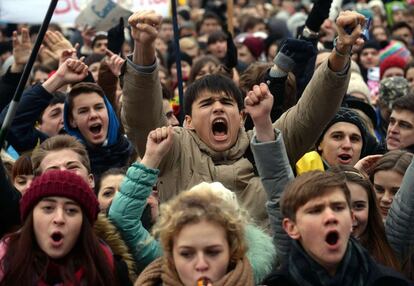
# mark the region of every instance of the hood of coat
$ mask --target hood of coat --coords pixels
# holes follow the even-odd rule
[[[108,99],[104,95],[104,100],[108,113],[108,128],[107,137],[104,144],[110,146],[116,143],[120,134],[120,124],[116,114],[111,104]],[[87,146],[87,143],[84,137],[80,132],[78,128],[74,128],[70,126],[69,113],[69,109],[67,101],[65,101],[64,108],[64,112],[63,116],[64,118],[64,129],[68,134],[77,138],[83,143]]]
[[[259,284],[271,273],[275,263],[276,259],[276,249],[273,243],[272,237],[266,233],[258,227],[252,224],[248,224],[245,229],[245,236],[248,246],[248,250],[246,255],[250,263],[253,270],[255,285]]]
[[[134,282],[137,277],[135,271],[136,268],[134,260],[128,248],[117,229],[107,217],[104,213],[99,213],[96,221],[94,225],[94,230],[96,235],[108,245],[115,255],[117,255],[121,257],[127,265],[130,280]]]

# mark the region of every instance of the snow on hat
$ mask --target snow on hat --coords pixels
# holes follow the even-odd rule
[[[82,209],[91,224],[95,223],[99,209],[99,204],[94,193],[86,181],[78,175],[70,171],[50,170],[40,176],[35,178],[20,201],[20,210],[22,221],[25,220],[30,212],[34,207],[42,198],[51,196],[64,197],[71,199],[78,203]]]

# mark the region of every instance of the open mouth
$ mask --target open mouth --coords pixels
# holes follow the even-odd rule
[[[217,137],[222,137],[227,135],[228,127],[227,128],[227,123],[224,119],[218,118],[220,119],[215,119],[212,124],[212,131],[214,136]]]
[[[352,160],[352,156],[348,154],[340,154],[338,157],[342,163],[348,163]]]
[[[98,134],[100,133],[102,128],[102,124],[98,123],[94,123],[96,124],[92,124],[89,128],[90,132],[94,134]]]
[[[328,244],[332,246],[336,245],[339,239],[339,235],[337,231],[332,231],[328,233],[325,240]]]
[[[63,235],[59,232],[54,232],[51,236],[52,240],[55,242],[59,242],[63,239]]]

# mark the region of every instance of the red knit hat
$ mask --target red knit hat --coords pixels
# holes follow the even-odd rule
[[[243,42],[243,43],[257,60],[260,56],[264,50],[264,42],[262,39],[255,37],[251,36],[247,36]]]
[[[26,219],[29,213],[42,198],[51,196],[64,197],[71,199],[78,203],[89,220],[92,225],[95,221],[99,210],[99,204],[94,193],[85,180],[71,171],[51,170],[35,178],[23,196],[20,202],[20,210],[22,222]]]
[[[380,77],[382,80],[384,74],[386,70],[392,67],[396,67],[400,68],[404,70],[406,63],[406,61],[401,57],[394,55],[387,57],[380,65]]]

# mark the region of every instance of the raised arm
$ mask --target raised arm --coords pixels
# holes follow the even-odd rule
[[[25,91],[18,106],[15,117],[12,123],[7,136],[8,141],[19,153],[33,149],[38,144],[48,138],[48,135],[36,129],[36,122],[44,110],[48,105],[53,96],[52,94],[66,84],[78,82],[86,76],[88,71],[86,65],[79,60],[73,59],[67,59],[64,64],[61,65],[56,73],[41,85],[37,85]],[[0,115],[0,121],[3,121],[7,112],[7,108],[5,108]]]
[[[29,32],[27,28],[21,28],[21,38],[18,37],[17,31],[14,31],[12,36],[13,50],[13,56],[14,60],[11,66],[1,78],[0,81],[0,111],[3,110],[12,99],[15,92],[24,68],[24,67],[28,60],[32,49]]]
[[[42,84],[43,87],[47,92],[52,93],[58,90],[62,87],[68,84],[76,83],[82,81],[88,74],[88,66],[80,60],[72,58],[68,58],[61,64],[56,72],[47,80]]]
[[[159,80],[156,59],[154,42],[158,34],[161,16],[152,11],[141,11],[133,14],[128,21],[131,28],[131,34],[134,41],[134,50],[132,58],[127,58],[126,70],[124,75],[123,98],[121,117],[128,138],[133,142],[141,156],[145,153],[146,139],[150,131],[158,127],[166,126],[167,122],[162,109],[162,94],[161,85]]]
[[[317,69],[297,104],[286,112],[274,123],[274,127],[280,129],[283,135],[287,151],[291,166],[295,165],[296,161],[312,148],[322,132],[327,123],[331,120],[339,108],[343,98],[346,92],[349,81],[350,52],[354,44],[360,44],[364,41],[359,37],[361,32],[361,25],[364,23],[365,19],[362,15],[355,12],[346,11],[341,13],[337,20],[338,34],[337,45],[330,55],[329,60],[325,62]],[[348,26],[354,29],[351,35],[347,34],[343,29]]]
[[[385,229],[388,240],[391,246],[401,261],[402,261],[408,257],[405,256],[411,253],[410,249],[414,243],[414,228],[411,226],[414,219],[414,158],[406,171],[401,185],[393,200],[392,204],[385,222]]]
[[[292,170],[289,165],[289,163],[282,137],[278,130],[273,129],[270,117],[270,111],[273,104],[273,98],[265,84],[258,86],[254,86],[252,91],[248,93],[245,99],[245,104],[246,110],[250,115],[255,125],[255,129],[256,133],[251,142],[251,147],[259,174],[268,198],[266,205],[272,231],[274,243],[279,262],[286,257],[289,252],[291,240],[282,227],[282,217],[279,204],[280,198],[287,183],[294,178]]]
[[[120,231],[126,243],[132,251],[132,254],[139,268],[142,269],[158,257],[161,256],[161,248],[159,244],[148,232],[143,226],[140,220],[153,186],[157,180],[159,171],[156,169],[162,159],[172,146],[173,140],[173,132],[172,127],[162,127],[150,132],[147,141],[146,152],[140,163],[136,162],[128,169],[126,177],[121,186],[120,191],[116,194],[109,211],[109,216]]]

